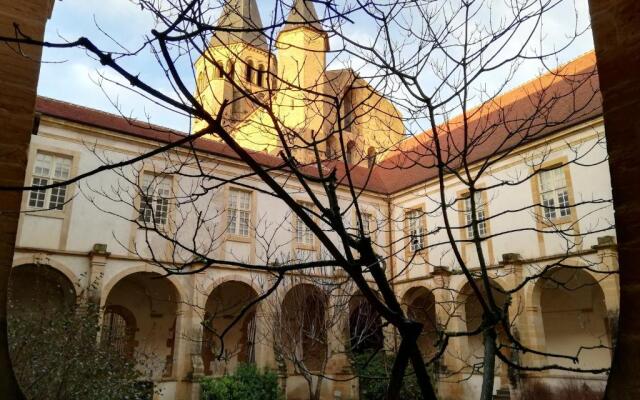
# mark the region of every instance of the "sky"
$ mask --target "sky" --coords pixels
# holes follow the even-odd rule
[[[109,112],[119,113],[183,131],[189,131],[189,121],[187,117],[179,115],[131,93],[127,88],[127,84],[114,73],[102,66],[85,52],[75,49],[53,49],[45,48],[37,94]],[[77,39],[82,36],[89,38],[100,47],[115,50],[120,45],[128,49],[136,48],[155,25],[155,21],[149,14],[142,12],[139,6],[129,0],[62,0],[55,3],[52,16],[46,27],[45,39],[54,42]],[[140,78],[166,93],[171,92],[171,88],[150,51],[143,51],[135,57],[128,58],[122,62],[128,69],[139,74]],[[568,26],[574,3],[566,7],[555,10],[545,21],[546,43],[550,46],[563,41],[570,32]],[[593,48],[591,32],[582,35],[568,50],[562,52],[557,61],[561,63],[566,62]],[[345,29],[349,36],[360,41],[371,40],[376,33],[376,27],[355,18]],[[525,65],[513,79],[511,86],[530,80],[541,71],[538,65]],[[588,27],[588,15],[587,0],[574,0],[581,28]],[[268,11],[273,0],[257,0],[261,9],[263,24],[269,21]],[[124,88],[100,79],[100,75],[122,83]],[[340,62],[345,64],[353,61],[342,56]],[[501,1],[489,1],[499,8]],[[190,73],[189,69],[183,66],[182,72]],[[331,67],[339,67],[337,60]],[[106,36],[102,31],[108,32],[111,37]]]

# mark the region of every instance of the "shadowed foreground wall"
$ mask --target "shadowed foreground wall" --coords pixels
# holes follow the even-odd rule
[[[5,186],[23,185],[24,181],[28,146],[32,129],[37,85],[40,67],[41,47],[25,47],[21,49],[24,56],[15,51],[15,47],[10,47],[2,42],[0,49],[0,141],[0,185]],[[10,366],[8,351],[6,329],[6,290],[12,261],[22,193],[14,192],[5,192],[0,195],[0,391],[0,397],[7,399],[19,398]],[[14,34],[14,23],[18,24],[23,32],[36,39],[43,39],[46,21],[50,15],[53,4],[53,0],[0,0],[0,36],[10,36]]]
[[[617,231],[620,272],[621,297],[619,334],[609,383],[606,394],[607,399],[640,399],[640,372],[637,367],[637,361],[640,357],[640,321],[635,314],[640,306],[640,270],[635,262],[640,258],[640,204],[638,200],[640,189],[640,170],[638,156],[640,144],[640,99],[640,4],[637,0],[590,0],[590,6],[597,58],[603,98],[605,127],[609,153]]]

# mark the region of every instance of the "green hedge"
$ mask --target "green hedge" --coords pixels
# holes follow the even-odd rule
[[[205,377],[201,381],[201,400],[276,400],[283,399],[281,391],[278,385],[277,375],[273,372],[269,371],[261,372],[252,364],[239,364],[234,374],[216,378]]]
[[[380,351],[374,355],[370,352],[366,352],[361,354],[353,355],[352,362],[359,379],[360,400],[381,400],[385,399],[387,387],[394,359],[392,356]],[[422,399],[416,377],[410,363],[406,370],[402,388],[400,394],[401,399],[405,400]]]

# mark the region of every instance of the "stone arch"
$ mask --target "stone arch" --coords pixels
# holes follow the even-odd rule
[[[86,278],[77,274],[70,268],[64,264],[54,259],[39,254],[35,254],[28,257],[22,257],[14,260],[12,266],[14,268],[24,265],[34,264],[37,265],[46,265],[56,270],[65,276],[73,286],[77,297],[83,288],[83,282]]]
[[[103,302],[105,311],[115,307],[134,317],[136,322],[136,329],[132,340],[135,344],[133,351],[135,359],[139,365],[140,369],[148,373],[147,378],[155,380],[174,376],[175,349],[178,333],[181,329],[178,316],[181,314],[184,297],[174,280],[164,277],[159,273],[147,267],[139,267],[125,270],[110,279],[104,287],[103,292]]]
[[[544,339],[544,350],[549,353],[575,356],[582,346],[595,348],[582,350],[577,365],[569,360],[552,357],[548,361],[569,367],[588,369],[608,368],[611,364],[611,330],[610,317],[607,313],[605,293],[594,273],[580,267],[559,267],[549,271],[537,280],[532,292],[533,305],[539,309],[536,325]]]
[[[312,371],[320,370],[326,359],[328,350],[326,322],[328,302],[328,298],[322,289],[315,285],[307,283],[298,283],[290,288],[286,293],[281,304],[282,316],[280,331],[280,342],[288,344],[286,351],[291,351],[293,356],[298,360],[303,362],[306,368]]]
[[[483,310],[480,302],[472,290],[469,282],[463,281],[464,282],[458,293],[456,300],[457,312],[456,312],[462,323],[463,329],[469,332],[477,330],[481,326]],[[468,362],[475,364],[481,362],[484,356],[483,335],[482,331],[466,337],[467,341],[465,348],[467,354]],[[504,289],[495,279],[490,279],[492,289],[492,293],[498,307],[504,307],[507,301],[507,296],[503,293]],[[505,333],[500,325],[497,325],[498,342],[506,342]],[[486,294],[483,283],[480,279],[474,280],[479,287],[483,297],[486,299]]]
[[[106,298],[116,284],[123,279],[130,275],[142,272],[154,273],[159,275],[163,272],[147,264],[143,264],[134,267],[126,268],[105,280],[103,282],[101,292],[101,306],[105,305]],[[189,297],[189,291],[182,283],[179,276],[169,276],[165,278],[174,286],[177,291],[178,297],[178,303],[182,305]]]
[[[43,318],[59,313],[73,310],[78,298],[76,286],[69,277],[70,271],[66,274],[60,269],[51,265],[52,263],[45,264],[39,263],[28,263],[14,266],[10,276],[9,291],[9,312],[17,317],[21,315],[33,314]]]
[[[212,289],[205,304],[205,314],[203,318],[203,326],[202,357],[206,374],[220,375],[235,367],[238,362],[255,362],[256,320],[256,305],[244,310],[258,297],[258,293],[250,284],[237,280],[226,279]],[[214,358],[221,353],[220,362],[212,364]],[[219,337],[227,330],[222,341]]]
[[[402,305],[406,310],[407,316],[423,324],[423,329],[418,341],[418,345],[424,357],[429,357],[435,354],[436,349],[435,345],[438,335],[438,326],[436,310],[436,300],[432,291],[423,286],[415,286],[408,289],[404,294],[402,298]]]
[[[354,353],[358,354],[368,351],[376,351],[384,347],[384,336],[382,328],[382,318],[373,308],[370,304],[358,290],[357,292],[350,296],[348,312],[349,312],[348,331],[350,350]]]
[[[134,313],[125,307],[117,305],[110,305],[105,308],[100,335],[100,339],[103,344],[110,346],[117,352],[130,358],[134,358],[134,350],[138,343],[135,339],[135,334],[137,330],[137,324]]]

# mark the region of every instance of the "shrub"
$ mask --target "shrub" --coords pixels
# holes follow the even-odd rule
[[[542,382],[538,381],[527,383],[524,387],[521,393],[520,400],[551,400],[560,399],[583,400],[601,400],[605,397],[602,391],[591,388],[585,383],[580,383],[572,380],[565,383],[561,386],[557,387],[552,387]]]
[[[270,371],[260,372],[254,364],[239,364],[235,372],[232,374],[217,378],[206,377],[201,380],[201,400],[276,400],[284,398],[278,385],[277,376],[274,372]]]
[[[394,358],[381,351],[374,354],[370,352],[354,355],[352,358],[352,364],[359,379],[360,400],[384,400]],[[422,398],[416,377],[410,363],[406,370],[402,388],[400,394],[400,399],[407,400],[420,399]]]
[[[152,390],[140,384],[141,374],[137,371],[134,361],[120,355],[112,349],[101,345],[97,342],[98,326],[98,307],[90,303],[85,307],[66,310],[50,310],[46,312],[37,308],[27,310],[23,309],[16,312],[16,307],[10,301],[8,335],[11,356],[17,379],[28,399],[48,400],[59,399],[69,400],[82,399],[130,399],[141,400],[152,399]]]

